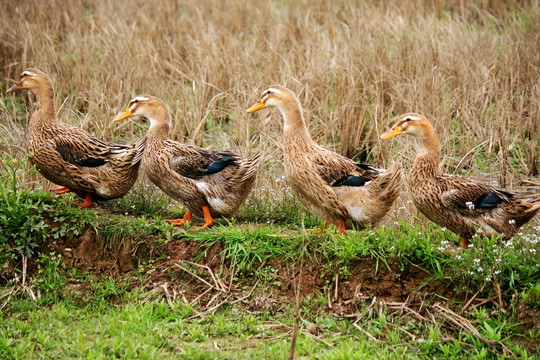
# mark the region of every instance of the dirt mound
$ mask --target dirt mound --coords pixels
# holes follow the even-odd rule
[[[65,266],[79,268],[97,275],[116,276],[128,275],[143,262],[153,258],[154,270],[148,276],[148,283],[156,284],[165,282],[182,288],[191,287],[194,293],[203,288],[201,281],[174,264],[181,262],[192,262],[197,257],[197,264],[204,266],[223,279],[228,279],[235,270],[230,263],[222,258],[223,246],[219,242],[208,248],[201,247],[200,241],[189,239],[181,239],[159,244],[151,238],[142,240],[137,243],[126,242],[116,245],[106,244],[99,234],[89,230],[81,236],[71,236],[46,244],[41,251],[61,253]],[[408,264],[400,264],[397,260],[389,259],[384,263],[370,257],[360,258],[339,276],[331,275],[340,272],[338,268],[330,268],[319,263],[303,262],[301,277],[300,267],[277,257],[264,264],[277,274],[276,282],[280,285],[270,289],[273,297],[294,298],[298,279],[301,279],[301,291],[306,296],[313,295],[321,291],[327,292],[329,306],[337,313],[342,314],[352,311],[362,300],[378,298],[388,302],[402,302],[411,297],[422,296],[435,292],[441,294],[445,292],[445,287],[431,282],[426,286],[428,274],[419,268]],[[256,262],[255,267],[261,266]],[[249,283],[252,279],[245,279]]]
[[[432,302],[435,297],[448,299],[447,305],[464,303],[465,295],[457,292],[450,285],[428,279],[430,275],[419,267],[409,263],[390,258],[382,260],[363,256],[345,268],[329,263],[305,261],[301,264],[294,264],[279,257],[273,258],[263,265],[272,276],[263,283],[253,274],[238,274],[235,265],[223,257],[223,246],[219,241],[208,247],[194,239],[185,238],[162,243],[151,237],[139,241],[110,244],[92,230],[88,230],[80,236],[71,236],[45,244],[40,251],[60,253],[65,266],[69,268],[75,267],[87,271],[96,276],[111,276],[123,279],[133,278],[133,271],[142,267],[146,280],[144,284],[151,293],[164,297],[169,301],[177,296],[182,296],[183,301],[194,303],[204,311],[223,304],[242,302],[254,313],[273,311],[282,308],[284,303],[293,304],[299,281],[302,298],[326,296],[327,302],[321,306],[327,311],[339,316],[350,316],[375,303],[383,303],[389,306],[400,306],[405,303],[411,309],[421,311],[423,304]],[[533,330],[540,326],[540,312],[519,300],[516,309],[516,321],[521,322],[523,331]],[[29,273],[36,272],[38,268],[35,260],[29,264]],[[257,269],[262,265],[256,262],[253,267]],[[83,284],[78,283],[74,285],[84,288]]]

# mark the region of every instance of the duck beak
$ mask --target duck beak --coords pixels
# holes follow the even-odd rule
[[[387,139],[391,138],[395,136],[401,135],[403,132],[398,127],[394,127],[383,133],[380,137],[380,139]]]
[[[266,105],[261,101],[263,100],[259,100],[259,102],[252,106],[246,111],[249,113],[255,112],[257,111],[266,108]]]
[[[19,84],[21,83],[18,83],[14,85],[6,90],[6,93],[9,93],[21,91],[23,89],[21,85]]]
[[[113,122],[115,122],[123,120],[131,117],[135,115],[129,110],[129,105],[122,113],[116,116],[113,120]]]

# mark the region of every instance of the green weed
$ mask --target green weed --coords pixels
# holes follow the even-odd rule
[[[35,201],[29,194],[28,190],[24,190],[25,175],[24,170],[26,166],[27,159],[30,155],[17,158],[11,156],[1,155],[1,161],[2,167],[0,170],[0,249],[2,250],[0,258],[14,255],[21,256],[31,257],[41,241],[45,238],[46,234],[47,226],[41,215],[44,209],[40,200]]]

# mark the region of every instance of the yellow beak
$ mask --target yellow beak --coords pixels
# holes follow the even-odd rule
[[[257,111],[266,108],[266,106],[260,99],[259,102],[254,105],[247,110],[248,113],[256,112]]]
[[[14,85],[6,90],[6,93],[10,93],[20,91],[23,89],[21,85],[18,83]]]
[[[113,122],[115,122],[123,120],[131,117],[135,115],[129,110],[129,105],[124,111],[113,119]]]
[[[380,136],[380,139],[388,139],[399,135],[403,133],[398,127],[393,127],[395,128],[392,128],[387,131]]]

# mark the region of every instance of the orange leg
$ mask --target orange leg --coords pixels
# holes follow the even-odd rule
[[[57,185],[49,191],[53,192],[51,193],[58,194],[62,194],[67,193],[72,191],[68,188],[63,186]]]
[[[322,231],[327,229],[327,227],[329,223],[328,221],[324,221],[324,224],[322,228],[323,229],[319,228],[315,231],[319,234],[322,234]]]
[[[212,218],[208,205],[204,205],[203,208],[205,223],[204,225],[200,227],[198,226],[194,226],[193,229],[203,229],[211,226],[215,224],[215,220]]]
[[[347,233],[345,225],[345,223],[344,219],[339,219],[339,234],[344,235]]]
[[[192,212],[189,210],[187,210],[187,211],[182,219],[175,219],[171,220],[169,219],[165,219],[165,222],[178,226],[182,226],[185,222],[191,221],[192,217]]]
[[[469,240],[463,237],[462,236],[461,247],[461,248],[466,249],[467,249],[469,244]]]
[[[82,203],[75,202],[74,204],[83,208],[88,208],[92,207],[93,202],[92,201],[92,197],[91,193],[88,193],[87,191],[85,201]]]

